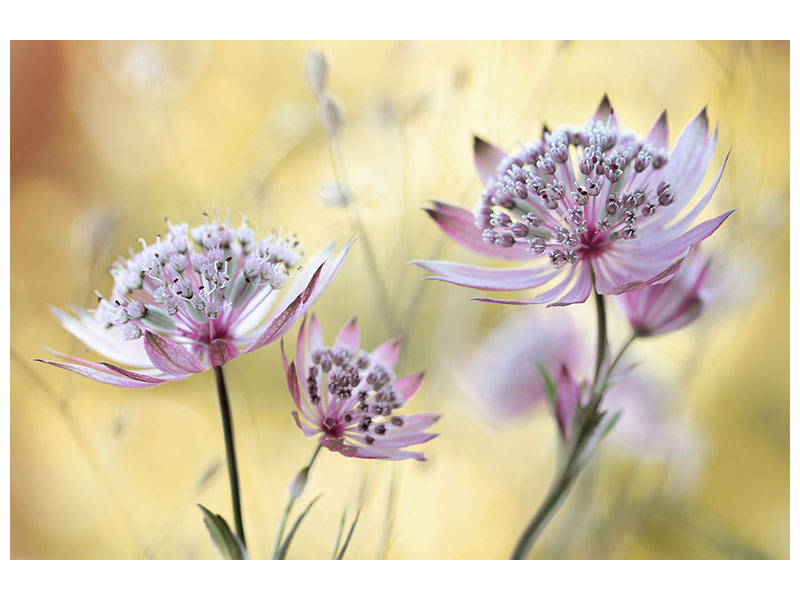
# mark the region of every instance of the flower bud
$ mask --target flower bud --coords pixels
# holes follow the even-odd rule
[[[344,114],[343,109],[340,103],[328,93],[324,92],[319,97],[319,115],[322,126],[328,136],[332,138],[336,136],[344,120]]]
[[[290,501],[293,501],[300,497],[305,489],[308,480],[309,468],[304,466],[297,474],[291,482],[289,486],[289,491]]]
[[[625,313],[636,335],[644,337],[660,335],[688,325],[696,319],[709,299],[709,295],[706,283],[710,261],[704,261],[697,251],[693,251],[673,277],[665,283],[655,283],[636,291],[618,296],[621,309]]]
[[[319,97],[326,87],[329,73],[327,61],[324,55],[318,51],[310,51],[306,57],[304,65],[305,76],[311,91],[315,97]]]

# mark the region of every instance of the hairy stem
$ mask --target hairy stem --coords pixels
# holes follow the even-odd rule
[[[234,443],[233,425],[229,401],[222,366],[215,366],[214,370],[222,423],[225,442],[227,463],[233,510],[235,529],[236,533],[243,545],[246,545],[242,516],[239,478]]]

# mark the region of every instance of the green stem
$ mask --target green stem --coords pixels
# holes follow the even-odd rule
[[[290,491],[290,496],[282,514],[278,529],[275,537],[271,554],[271,559],[274,560],[277,558],[283,538],[283,536],[287,519],[295,501],[300,494],[295,494]],[[307,476],[319,453],[322,446],[321,445],[317,445],[308,464],[301,471],[305,470]]]
[[[566,457],[544,500],[519,539],[511,557],[515,560],[527,558],[535,542],[560,505],[566,497],[579,470],[579,459],[597,424],[597,415],[602,396],[603,386],[599,386],[600,374],[605,357],[607,342],[607,324],[604,299],[602,295],[595,292],[598,322],[598,339],[594,381],[589,402],[585,409],[576,411],[573,434]]]
[[[246,545],[242,516],[239,480],[234,441],[233,425],[229,401],[222,366],[215,366],[214,370],[225,442],[227,463],[231,493],[235,528],[236,533],[243,545]]]
[[[380,268],[366,229],[361,218],[359,210],[354,198],[350,196],[346,205],[346,213],[351,225],[357,234],[366,257],[369,268],[372,272],[375,284],[376,300],[379,305],[379,312],[383,316],[387,329],[392,336],[400,333],[400,327],[396,320],[389,302],[389,295],[385,285],[382,272]],[[346,194],[352,194],[345,171],[337,137],[329,138],[329,147],[334,174],[337,182]]]

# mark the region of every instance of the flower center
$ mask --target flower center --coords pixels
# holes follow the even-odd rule
[[[122,326],[126,339],[137,339],[146,330],[169,333],[170,338],[185,342],[201,359],[210,343],[217,339],[232,341],[233,332],[251,316],[258,316],[258,308],[273,291],[282,287],[302,256],[301,244],[293,237],[274,233],[258,241],[245,220],[237,230],[218,220],[191,229],[185,224],[174,226],[167,220],[168,230],[164,237],[149,245],[142,240],[142,250],[114,263],[110,269],[115,282],[110,301],[101,297],[94,316],[102,326]]]
[[[474,210],[475,224],[481,230],[484,242],[502,247],[525,244],[534,255],[548,254],[552,265],[557,268],[603,252],[611,244],[636,238],[641,222],[654,214],[658,208],[674,203],[675,193],[670,182],[656,173],[667,163],[667,152],[632,134],[620,134],[610,116],[606,122],[591,119],[581,130],[562,128],[553,133],[546,132],[541,140],[505,157],[497,166],[494,175],[483,191]]]

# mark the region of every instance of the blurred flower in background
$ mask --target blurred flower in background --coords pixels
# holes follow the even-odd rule
[[[312,248],[349,239],[355,230],[340,197],[356,203],[386,290],[386,303],[376,302],[374,271],[359,244],[313,309],[322,323],[343,323],[358,313],[362,347],[372,348],[403,331],[397,373],[427,370],[426,382],[414,396],[415,411],[448,415],[436,425],[442,435],[425,448],[429,461],[350,461],[322,452],[305,494],[324,492],[292,544],[293,556],[328,556],[344,506],[364,507],[348,550],[349,558],[506,558],[518,525],[526,520],[549,483],[558,434],[545,410],[526,398],[493,411],[518,415],[500,432],[468,402],[478,392],[458,384],[473,367],[468,357],[520,308],[469,303],[470,290],[421,282],[420,269],[406,263],[415,258],[469,263],[470,254],[448,240],[421,209],[433,198],[468,207],[481,192],[471,148],[474,133],[510,151],[540,137],[544,124],[581,122],[606,91],[632,130],[646,132],[665,105],[673,123],[691,122],[701,105],[721,125],[716,145],[733,149],[712,200],[697,222],[735,208],[738,214],[702,243],[704,255],[714,257],[708,277],[716,296],[693,326],[635,342],[653,403],[627,402],[625,413],[533,556],[628,558],[786,558],[789,553],[788,353],[789,43],[783,42],[16,42],[11,43],[11,556],[19,558],[214,557],[193,504],[227,507],[228,489],[222,473],[216,404],[205,383],[190,376],[179,386],[157,386],[157,401],[28,362],[45,344],[90,362],[100,359],[49,316],[47,306],[88,306],[95,298],[87,297],[115,256],[126,256],[129,239],[155,240],[165,215],[188,224],[211,205],[248,215],[252,229],[268,233],[277,222]],[[285,407],[291,401],[275,344],[227,364],[237,429],[249,547],[270,548],[289,482],[308,457],[308,445]],[[347,117],[335,133],[348,178],[343,188],[334,169],[329,140],[319,121],[318,103],[306,79],[305,60],[311,50],[325,56],[327,79]],[[114,227],[82,223],[86,245],[73,244],[70,224],[97,209],[115,214]],[[583,346],[592,321],[588,305],[570,307]],[[708,191],[725,159],[716,152],[698,186]],[[635,413],[640,407],[657,431],[648,436]],[[611,333],[627,327],[623,315],[610,314]],[[525,377],[521,358],[518,367],[494,365]],[[389,332],[386,314],[395,317],[397,329]],[[583,367],[567,363],[577,377]]]

